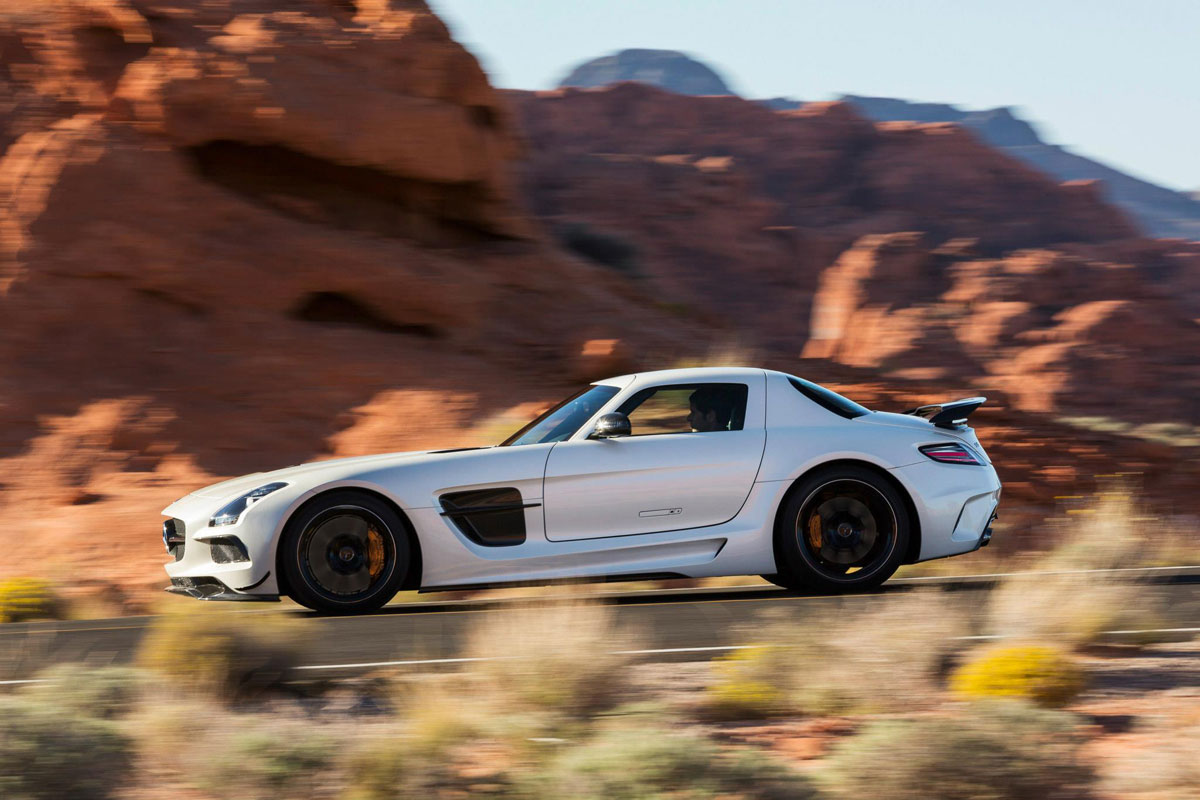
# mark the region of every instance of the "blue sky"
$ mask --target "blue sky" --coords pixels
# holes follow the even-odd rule
[[[628,47],[677,48],[718,68],[735,91],[749,97],[789,96],[809,100],[827,99],[846,93],[952,103],[968,109],[1010,104],[1037,126],[1044,139],[1171,188],[1193,191],[1200,189],[1200,0],[804,0],[429,0],[457,38],[479,58],[497,87],[530,89],[550,88],[575,63]]]

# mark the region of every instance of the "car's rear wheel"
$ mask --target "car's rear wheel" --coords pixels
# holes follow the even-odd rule
[[[405,522],[388,504],[373,496],[354,491],[342,491],[323,495],[302,509],[290,520],[280,543],[280,565],[292,598],[302,605],[322,613],[351,614],[372,611],[387,603],[403,583],[411,564],[410,546]]]
[[[789,589],[828,592],[860,591],[877,587],[896,571],[906,554],[911,525],[903,498],[893,485],[869,469],[852,465],[819,470],[801,481],[788,496],[776,525],[775,540],[779,573],[765,578]]]

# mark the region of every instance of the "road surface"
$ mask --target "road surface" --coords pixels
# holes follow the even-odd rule
[[[655,660],[701,660],[762,640],[754,635],[764,613],[819,625],[845,625],[855,609],[888,602],[907,592],[949,591],[962,594],[963,604],[979,603],[995,580],[985,575],[967,578],[895,579],[874,593],[844,597],[807,596],[765,586],[637,592],[600,592],[593,596],[612,607],[618,625],[628,625],[638,632],[640,658]],[[304,671],[314,677],[341,677],[390,666],[455,663],[464,631],[494,615],[510,613],[518,601],[440,600],[430,593],[426,602],[393,604],[374,614],[356,617],[321,617],[306,611],[263,604],[227,604],[224,613],[244,615],[284,614],[301,620],[312,631]],[[139,641],[156,617],[145,616],[98,620],[0,625],[0,682],[24,681],[42,667],[65,661],[86,661],[93,664],[129,663],[135,655]],[[1158,570],[1121,572],[1107,577],[1139,581],[1142,593],[1165,601],[1166,618],[1159,624],[1184,636],[1200,634],[1200,568],[1173,568]]]

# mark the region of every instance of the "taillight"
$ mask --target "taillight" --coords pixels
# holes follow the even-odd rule
[[[960,444],[937,444],[935,445],[927,445],[919,447],[920,452],[935,461],[942,463],[977,465],[983,464],[971,450]]]

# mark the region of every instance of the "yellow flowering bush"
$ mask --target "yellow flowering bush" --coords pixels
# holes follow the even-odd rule
[[[39,578],[16,577],[0,580],[0,622],[16,622],[34,619],[57,619],[60,611],[60,604],[52,589],[50,582]]]
[[[1033,643],[995,647],[986,651],[957,669],[951,679],[951,688],[958,694],[971,699],[1003,697],[1027,699],[1045,707],[1061,707],[1070,702],[1083,688],[1085,675],[1079,665],[1060,649]]]

